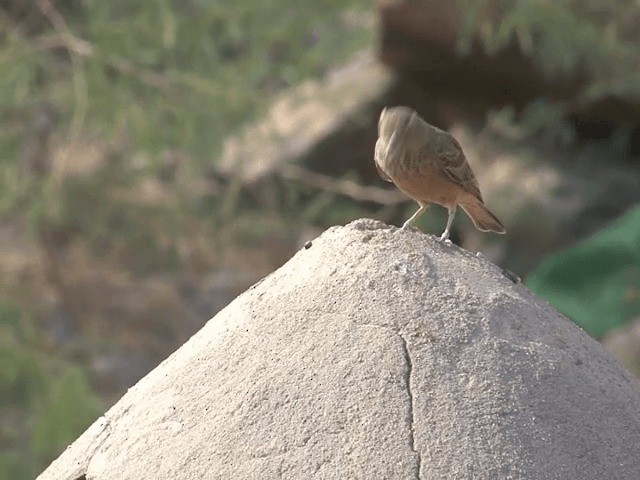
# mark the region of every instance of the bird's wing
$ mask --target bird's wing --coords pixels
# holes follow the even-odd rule
[[[375,147],[374,158],[374,162],[379,175],[384,181],[392,182],[391,178],[384,172],[380,166],[383,157],[382,156],[386,154],[387,149],[381,137],[376,142]]]
[[[483,201],[477,180],[464,154],[460,145],[454,137],[448,136],[452,143],[445,148],[440,148],[438,154],[443,172],[449,179],[480,200]]]

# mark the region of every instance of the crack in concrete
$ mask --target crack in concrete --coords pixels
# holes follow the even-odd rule
[[[407,393],[409,397],[409,408],[410,438],[410,447],[417,457],[417,467],[416,478],[421,479],[421,468],[422,460],[421,455],[417,450],[415,444],[414,413],[414,397],[411,385],[411,381],[413,369],[413,362],[411,358],[407,342],[403,335],[399,332],[397,332],[401,340],[405,361],[405,380]]]
[[[404,377],[409,403],[408,401],[409,408],[408,417],[410,428],[409,447],[416,457],[416,461],[417,465],[415,478],[420,480],[421,476],[422,460],[421,454],[416,448],[415,431],[414,427],[415,423],[414,412],[415,407],[413,391],[411,385],[411,380],[413,372],[413,363],[408,346],[408,342],[399,329],[392,326],[380,325],[373,323],[363,323],[353,322],[355,325],[372,327],[386,330],[398,335],[400,339],[404,358],[405,373]]]

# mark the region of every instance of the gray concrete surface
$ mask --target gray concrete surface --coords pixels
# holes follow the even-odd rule
[[[640,392],[637,382],[609,357],[602,347],[545,303],[481,257],[414,230],[402,231],[372,220],[358,220],[345,227],[332,227],[282,267],[233,301],[188,342],[130,390],[113,408],[98,420],[38,478],[42,479],[326,479],[640,479]]]

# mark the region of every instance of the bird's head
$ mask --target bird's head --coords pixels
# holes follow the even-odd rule
[[[395,131],[396,136],[404,137],[409,131],[412,124],[419,118],[415,110],[404,106],[396,106],[392,107],[386,107],[381,111],[378,127],[378,131],[379,137],[389,139]]]

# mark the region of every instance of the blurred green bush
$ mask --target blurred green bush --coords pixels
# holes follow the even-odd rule
[[[142,277],[161,271],[170,276],[192,259],[197,269],[211,269],[199,256],[184,254],[200,248],[216,252],[221,240],[235,245],[242,235],[291,224],[295,216],[313,216],[333,211],[325,197],[310,211],[298,208],[301,189],[290,187],[273,201],[289,209],[268,216],[237,196],[233,188],[220,188],[210,174],[223,140],[245,122],[268,108],[272,99],[285,88],[324,73],[356,51],[373,44],[372,3],[368,0],[322,0],[293,3],[286,0],[230,2],[198,0],[117,1],[89,0],[10,0],[0,3],[0,216],[3,224],[17,225],[15,231],[29,230],[31,236],[14,239],[29,245],[28,251],[63,266],[71,247],[94,254],[86,268],[101,262]],[[13,278],[0,278],[0,480],[33,478],[91,423],[104,408],[92,390],[87,372],[73,365],[78,361],[65,345],[52,345],[35,320],[39,308],[50,308],[32,277],[22,286]],[[82,311],[70,342],[83,342],[97,318]],[[84,344],[77,347],[83,354],[92,355]]]
[[[564,105],[566,109],[574,108],[583,103],[595,102],[613,96],[635,101],[640,92],[639,58],[637,54],[640,37],[640,31],[637,27],[640,17],[640,11],[635,0],[621,0],[614,2],[605,2],[594,0],[561,0],[552,2],[536,0],[508,0],[496,1],[458,0],[458,7],[465,13],[458,43],[459,53],[464,54],[470,52],[475,36],[479,38],[485,51],[492,55],[515,44],[524,55],[532,59],[549,78],[572,78],[581,79],[586,83],[581,87],[577,81],[572,105]]]
[[[371,10],[370,2],[363,0],[325,0],[292,3],[285,0],[230,2],[160,0],[152,2],[87,0],[60,2],[61,23],[55,14],[45,17],[33,3],[25,17],[2,16],[0,40],[0,106],[9,122],[0,136],[1,164],[14,163],[24,128],[25,114],[32,105],[42,103],[49,105],[57,114],[56,122],[63,126],[61,133],[70,137],[97,133],[106,141],[130,142],[133,151],[144,150],[158,163],[157,153],[170,148],[181,148],[196,164],[205,165],[215,158],[223,139],[245,121],[267,107],[270,98],[285,87],[325,73],[332,64],[345,58],[353,51],[371,44],[373,30],[360,19]]]
[[[26,480],[34,477],[97,418],[103,410],[102,402],[94,394],[84,371],[55,355],[48,353],[45,345],[26,317],[17,309],[6,303],[0,303],[0,480]]]
[[[593,336],[599,338],[610,331],[630,320],[640,318],[640,205],[630,210],[608,227],[573,248],[550,257],[538,269],[528,276],[525,282],[529,288],[546,300]]]

